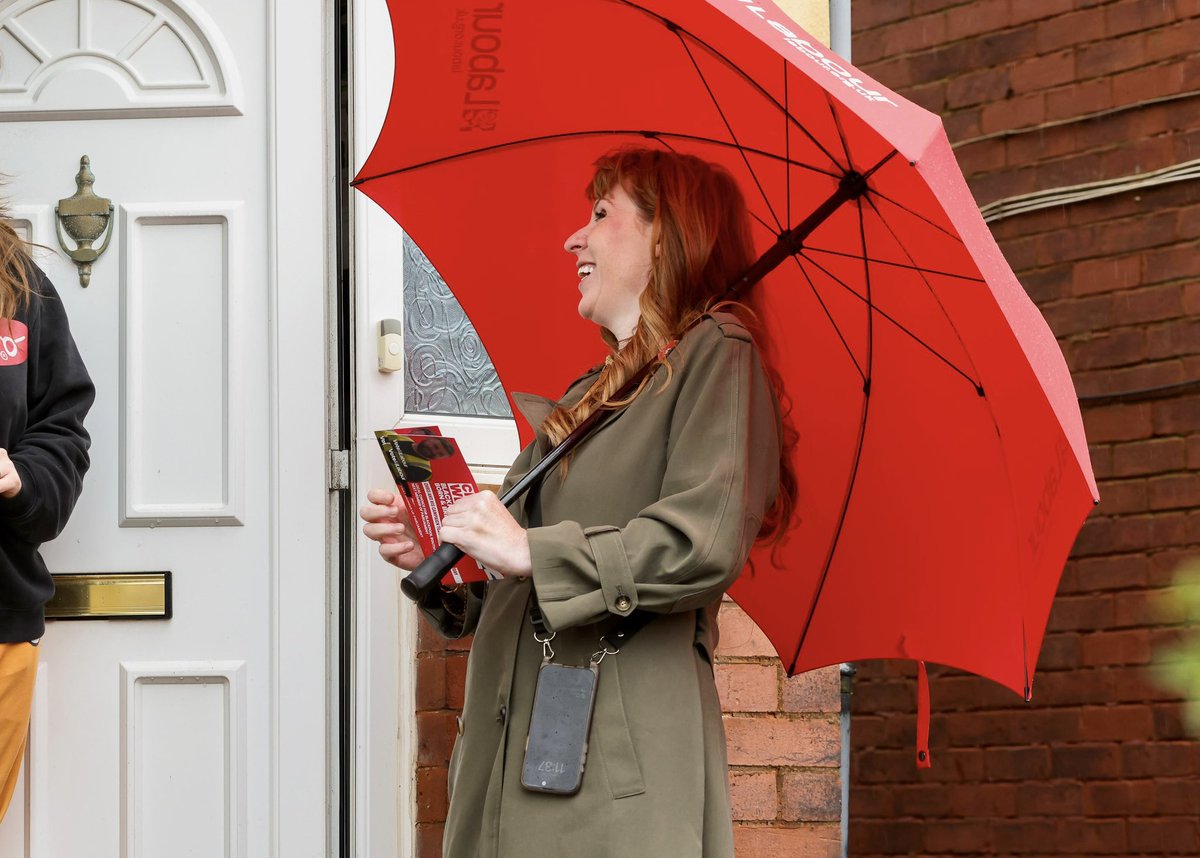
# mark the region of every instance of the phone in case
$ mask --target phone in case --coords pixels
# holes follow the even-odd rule
[[[598,665],[576,666],[547,663],[539,668],[522,773],[522,786],[533,791],[566,795],[576,794],[581,787],[598,678]]]

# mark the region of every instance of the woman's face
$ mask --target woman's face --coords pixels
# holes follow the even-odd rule
[[[590,222],[569,236],[565,243],[566,250],[576,256],[581,297],[577,310],[582,317],[606,328],[620,341],[633,335],[640,314],[639,296],[648,283],[653,262],[652,227],[623,188],[618,186],[594,203]]]

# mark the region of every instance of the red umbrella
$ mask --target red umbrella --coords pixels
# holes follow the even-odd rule
[[[903,658],[947,664],[991,678],[1027,696],[1050,607],[1068,550],[1097,496],[1073,385],[1052,333],[1007,266],[959,171],[939,118],[904,100],[822,47],[768,0],[571,0],[505,0],[480,6],[389,0],[396,47],[396,72],[389,116],[356,185],[395,217],[436,265],[479,332],[506,388],[556,394],[601,352],[592,328],[576,316],[577,281],[560,243],[587,215],[583,189],[596,156],[621,144],[660,145],[722,163],[741,181],[756,224],[758,243],[776,269],[758,287],[800,435],[794,461],[801,485],[799,521],[781,551],[759,550],[731,594],[772,640],[790,674],[833,663],[872,658]]]

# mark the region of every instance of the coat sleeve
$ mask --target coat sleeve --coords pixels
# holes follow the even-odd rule
[[[17,444],[7,451],[19,473],[23,488],[14,498],[0,499],[0,517],[7,529],[34,543],[43,543],[56,538],[65,526],[82,489],[82,481],[90,463],[88,451],[91,440],[82,423],[95,397],[95,390],[71,335],[63,303],[49,281],[39,273],[30,311],[31,345],[28,374],[26,427]]]
[[[623,526],[583,527],[571,520],[529,530],[534,586],[549,627],[559,629],[596,622],[611,614],[625,615],[636,608],[661,613],[696,609],[719,598],[741,572],[778,485],[779,417],[770,383],[748,334],[737,325],[725,331],[715,325],[695,331],[699,335],[684,356],[682,370],[673,382],[681,385],[671,418],[666,467],[660,498]]]

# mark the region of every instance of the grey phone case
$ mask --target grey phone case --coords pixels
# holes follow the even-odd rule
[[[532,791],[569,795],[577,793],[581,787],[598,678],[598,664],[579,667],[546,662],[539,669],[522,773],[522,786]]]

